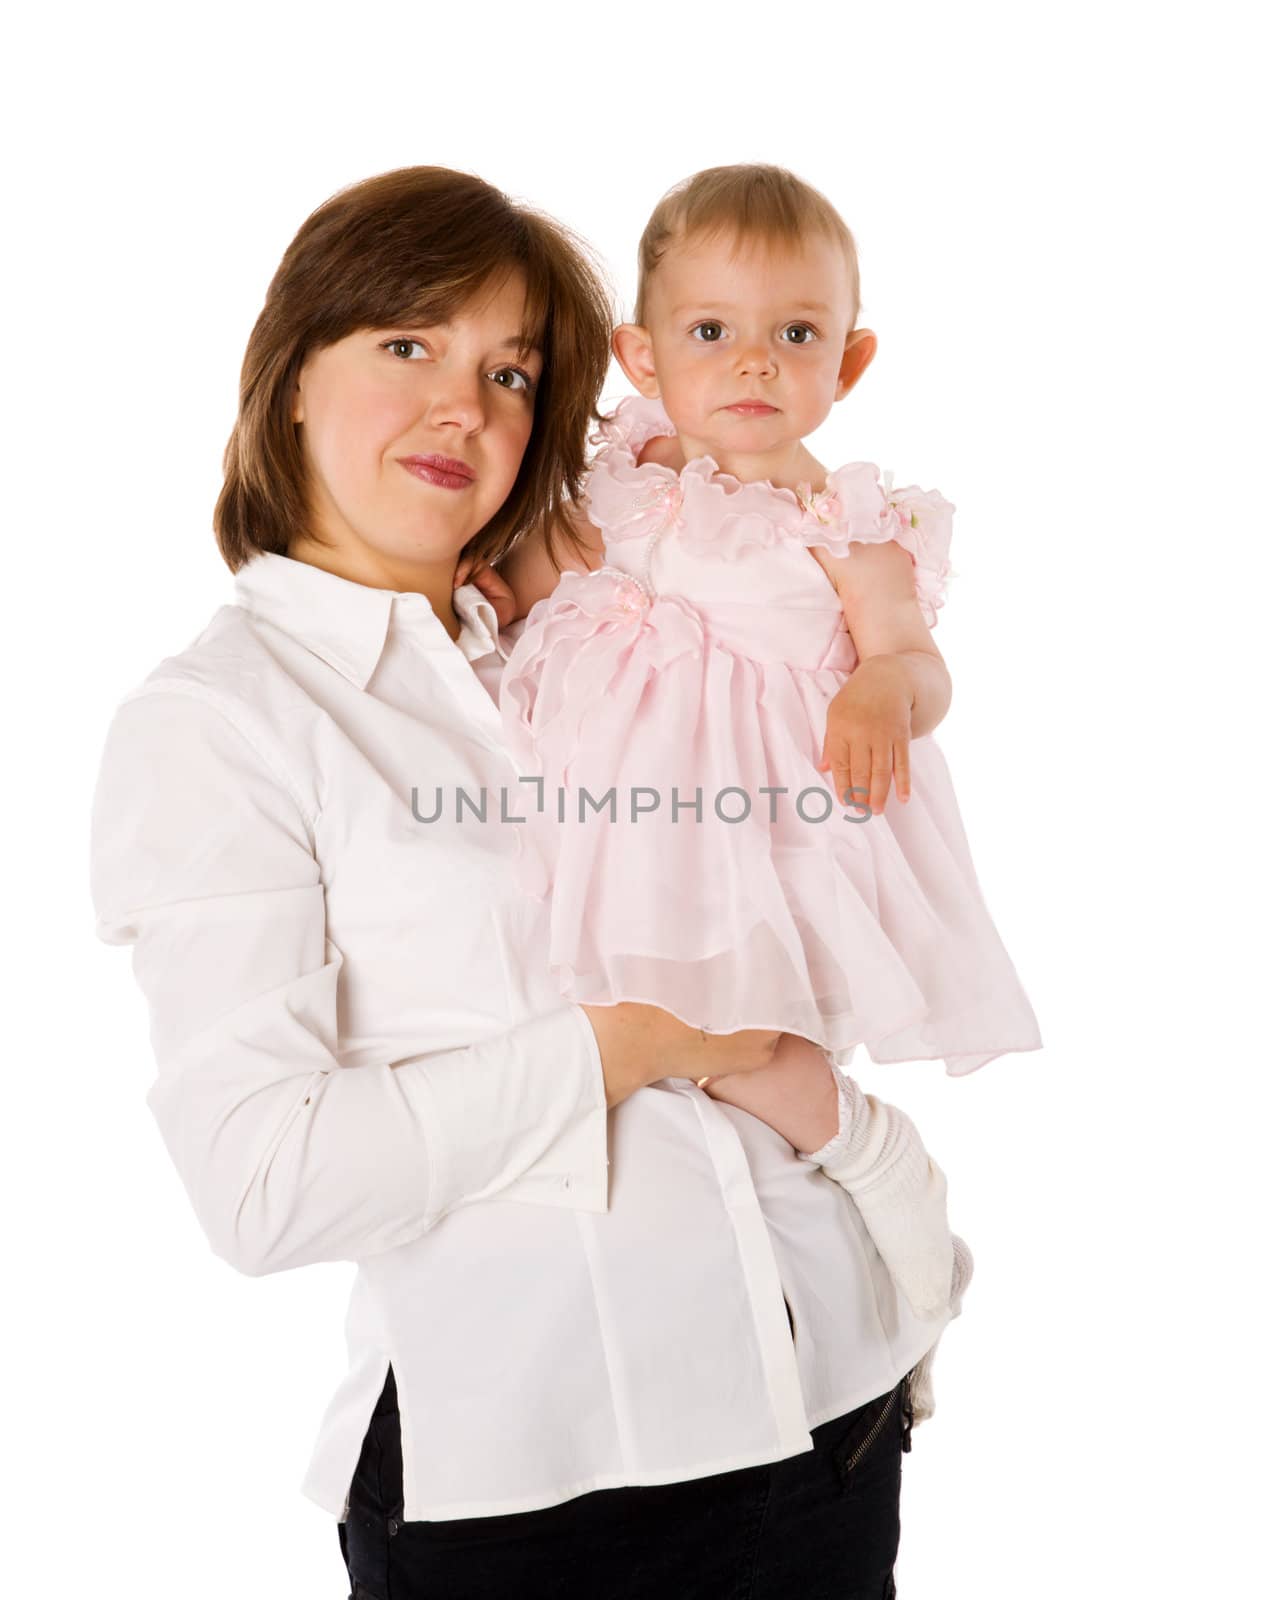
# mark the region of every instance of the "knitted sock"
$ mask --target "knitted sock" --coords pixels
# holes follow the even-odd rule
[[[934,1357],[943,1329],[938,1338],[913,1369],[909,1377],[914,1425],[932,1416],[934,1411],[932,1368]],[[951,1321],[960,1315],[963,1294],[973,1274],[973,1258],[968,1246],[959,1236],[953,1235],[954,1259],[951,1293]]]
[[[926,1152],[914,1123],[897,1107],[862,1093],[857,1084],[834,1067],[840,1101],[838,1133],[817,1152],[801,1157],[816,1164],[851,1194],[888,1271],[917,1316],[927,1320],[947,1313],[951,1301],[954,1248],[946,1213],[946,1177]]]

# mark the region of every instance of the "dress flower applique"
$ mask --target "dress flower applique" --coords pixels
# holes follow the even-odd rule
[[[835,490],[827,489],[817,494],[813,493],[810,483],[802,482],[797,490],[799,502],[806,513],[822,526],[828,526],[837,522],[842,514],[841,502]]]
[[[631,505],[633,509],[645,512],[659,510],[662,514],[662,525],[669,526],[680,524],[684,494],[680,481],[676,480],[665,483],[653,483],[645,487],[642,492],[632,497]]]
[[[919,519],[909,497],[909,491],[902,490],[895,494],[893,490],[893,470],[887,470],[883,475],[882,487],[888,507],[896,514],[902,526],[915,529],[919,527]]]
[[[605,578],[611,581],[612,593],[604,603],[601,614],[618,621],[629,622],[644,615],[650,609],[651,595],[639,579],[624,569],[607,564],[601,567],[593,574],[594,578]]]
[[[613,611],[626,620],[640,615],[648,609],[649,599],[634,580],[630,581],[619,586],[613,602]]]
[[[607,525],[610,536],[616,539],[634,538],[672,527],[682,527],[683,489],[680,480],[674,478],[666,481],[657,480],[645,483],[636,491],[628,493],[622,514],[609,513]]]
[[[888,510],[876,467],[868,463],[851,463],[830,473],[824,489],[815,493],[808,481],[801,484],[795,495],[806,525],[805,542],[822,544],[836,555],[845,556],[855,538],[873,542],[890,536],[886,529]],[[811,536],[819,529],[818,537]]]
[[[946,556],[951,543],[954,506],[936,491],[922,491],[917,485],[894,490],[892,471],[885,474],[883,486],[888,506],[900,526],[899,540],[914,558],[918,600],[928,625],[935,626],[937,609],[945,603],[947,584],[957,575]]]

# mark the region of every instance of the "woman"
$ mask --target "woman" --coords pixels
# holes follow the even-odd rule
[[[133,945],[160,1071],[148,1100],[215,1253],[252,1276],[335,1259],[359,1263],[347,1321],[350,1370],[328,1407],[302,1491],[335,1515],[354,1595],[890,1595],[898,1533],[900,1452],[909,1446],[909,1371],[938,1336],[899,1299],[847,1195],[802,1157],[836,1132],[834,1105],[792,1105],[772,1127],[695,1089],[702,1075],[781,1070],[785,1041],[760,1033],[709,1038],[652,1008],[564,1005],[538,956],[540,907],[515,897],[511,869],[520,796],[493,699],[502,659],[493,608],[474,585],[452,586],[459,559],[492,562],[574,490],[607,360],[610,312],[596,275],[566,230],[465,174],[412,167],[343,190],[308,219],[285,255],[249,344],[215,527],[236,591],[192,646],[161,663],[121,704],[109,730],[93,807],[93,890],[101,938]]]

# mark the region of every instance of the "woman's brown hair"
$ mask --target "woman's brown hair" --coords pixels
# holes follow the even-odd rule
[[[283,554],[297,532],[318,536],[309,523],[306,468],[292,409],[294,386],[306,356],[360,329],[446,322],[488,284],[512,269],[521,272],[527,286],[524,340],[544,353],[532,431],[516,481],[506,502],[462,552],[494,563],[544,518],[558,522],[566,502],[577,495],[585,464],[585,444],[608,365],[613,315],[608,288],[586,245],[560,223],[511,199],[474,175],[421,165],[392,171],[340,190],[309,216],[284,254],[248,343],[241,373],[238,415],[224,455],[224,481],[213,516],[219,550],[233,573],[262,550]]]

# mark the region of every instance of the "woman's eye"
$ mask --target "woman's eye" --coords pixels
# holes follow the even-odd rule
[[[509,388],[514,392],[530,393],[535,386],[529,374],[517,368],[506,367],[499,370],[490,375],[502,386]],[[502,379],[513,380],[510,382],[501,382]]]
[[[722,325],[711,321],[706,321],[698,324],[692,329],[692,337],[698,338],[700,342],[720,342],[724,332]],[[703,337],[699,338],[702,333]]]
[[[406,338],[396,338],[386,342],[383,347],[398,359],[402,360],[421,359],[425,354],[425,348],[419,341]],[[413,355],[412,351],[418,351],[421,355]]]
[[[817,336],[814,330],[807,325],[801,324],[793,324],[787,326],[782,332],[782,336],[785,342],[802,345],[812,342]],[[788,335],[801,335],[801,337],[793,338]]]

